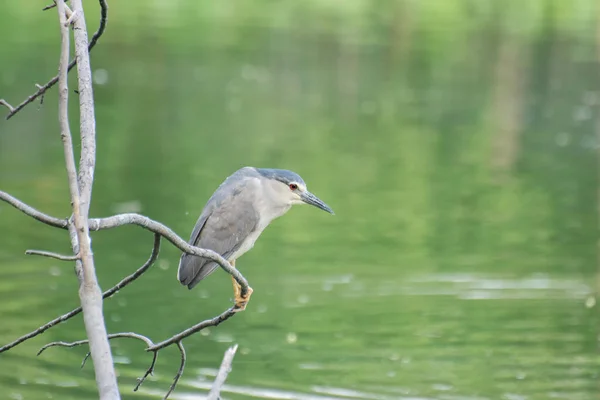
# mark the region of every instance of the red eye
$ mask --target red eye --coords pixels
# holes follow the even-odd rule
[[[294,183],[290,183],[292,184],[289,184],[289,188],[292,190],[296,190],[298,189],[298,185]]]

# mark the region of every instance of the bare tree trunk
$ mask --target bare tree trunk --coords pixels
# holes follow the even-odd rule
[[[84,363],[91,354],[100,400],[120,400],[109,340],[117,338],[135,338],[147,344],[146,351],[154,354],[150,365],[133,390],[136,391],[149,375],[153,373],[159,351],[173,345],[178,347],[181,357],[180,366],[164,398],[168,398],[175,388],[185,368],[186,355],[182,340],[208,327],[215,327],[233,316],[240,310],[234,305],[215,317],[199,322],[167,339],[156,343],[142,335],[130,332],[107,335],[103,313],[103,299],[110,297],[137,279],[153,265],[159,254],[161,237],[165,238],[183,252],[206,258],[216,262],[237,281],[243,294],[250,290],[247,280],[226,260],[215,251],[193,247],[166,226],[139,214],[118,214],[106,218],[90,219],[89,213],[95,165],[95,116],[89,52],[105,30],[108,8],[105,0],[100,0],[100,26],[89,43],[83,8],[81,0],[71,0],[72,10],[65,4],[65,0],[57,0],[43,9],[47,10],[57,7],[61,33],[59,73],[44,85],[36,85],[38,90],[15,107],[5,100],[0,98],[0,104],[9,110],[8,119],[39,98],[50,88],[58,83],[59,93],[59,122],[64,151],[73,215],[67,220],[47,215],[26,204],[5,192],[0,191],[0,200],[9,204],[38,221],[57,228],[68,229],[74,255],[66,255],[40,250],[27,250],[25,254],[43,256],[65,261],[76,261],[76,271],[79,284],[79,294],[81,306],[0,347],[0,354],[83,312],[84,323],[88,339],[69,343],[60,341],[47,344],[40,349],[37,355],[54,346],[71,347],[89,344],[89,352],[84,359]],[[151,257],[139,268],[104,293],[100,289],[97,281],[89,231],[109,229],[130,224],[136,225],[155,233]],[[68,115],[68,73],[76,64],[78,73],[78,91],[80,103],[80,123],[81,153],[78,175]],[[230,368],[237,345],[226,353],[220,372],[211,392],[213,396],[218,396]],[[69,62],[70,26],[74,27],[75,59]]]
[[[79,256],[75,266],[79,280],[79,295],[83,313],[83,317],[94,367],[99,396],[103,400],[120,399],[114,367],[103,315],[103,304],[102,293],[97,281],[89,232],[88,218],[95,162],[95,123],[94,106],[88,48],[87,30],[81,0],[72,0],[73,11],[69,19],[73,21],[78,77],[78,84],[80,104],[80,131],[82,147],[81,151],[79,177],[77,173],[68,118],[68,86],[67,79],[69,60],[69,24],[67,20],[64,0],[57,0],[57,6],[61,31],[61,52],[59,68],[59,119],[68,175],[73,214],[69,227],[73,251]]]

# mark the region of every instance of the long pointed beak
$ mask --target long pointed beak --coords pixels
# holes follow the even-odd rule
[[[303,202],[307,204],[312,205],[333,215],[334,215],[334,211],[326,204],[321,200],[313,194],[307,191],[305,191],[300,194],[300,196]]]

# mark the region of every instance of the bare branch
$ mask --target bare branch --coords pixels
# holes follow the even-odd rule
[[[231,369],[233,359],[238,348],[237,344],[227,349],[222,362],[212,387],[210,391],[206,400],[219,400],[220,392],[224,384]]]
[[[31,95],[16,107],[11,107],[5,100],[2,104],[8,107],[10,111],[6,118],[9,119],[20,111],[26,106],[34,101],[52,87],[58,82],[58,75],[54,77],[44,85],[40,87],[38,85],[38,91]],[[108,7],[106,1],[107,0],[99,0],[101,9],[100,24],[98,29],[94,34],[87,47],[90,52],[95,45],[104,32],[106,27]],[[77,59],[75,58],[68,64],[68,72],[77,64]],[[54,8],[56,5],[49,5],[44,8],[44,10]]]
[[[2,99],[0,99],[0,105],[2,105],[8,108],[11,113],[14,111],[14,107],[7,102],[6,100]]]
[[[35,219],[48,225],[64,229],[67,229],[68,225],[68,220],[56,218],[43,213],[26,204],[5,192],[0,191],[0,200],[1,200],[11,205],[25,214],[30,216]]]
[[[45,11],[53,8],[56,7],[56,1],[54,1],[53,4],[48,5],[43,8],[42,11]],[[65,0],[65,4],[67,1],[69,0]]]
[[[212,327],[217,326],[237,313],[235,307],[231,307],[225,311],[221,314],[211,319],[203,321],[171,337],[148,348],[147,351],[155,351],[160,350],[173,344],[179,342],[184,339],[208,327]]]
[[[53,258],[56,259],[63,261],[75,261],[79,259],[79,255],[73,255],[69,256],[63,255],[56,253],[39,250],[26,250],[25,254],[28,255],[36,255]]]
[[[0,353],[7,351],[25,341],[39,335],[43,333],[50,328],[73,317],[81,312],[83,308],[79,307],[49,322],[35,330],[27,334],[20,337],[14,341],[5,345],[0,348]]]
[[[160,234],[180,250],[184,252],[212,260],[217,263],[239,283],[242,291],[242,295],[246,295],[248,288],[248,283],[241,273],[219,254],[211,250],[198,248],[189,244],[181,238],[168,227],[161,223],[139,214],[131,213],[127,213],[99,219],[89,219],[90,231],[109,229],[130,224],[139,226],[152,232]]]
[[[219,325],[221,323],[236,314],[237,308],[233,307],[228,309],[218,316],[201,322],[161,342],[155,344],[152,340],[142,335],[135,333],[120,333],[108,335],[108,339],[128,337],[138,339],[144,341],[147,345],[146,351],[153,353],[153,357],[150,365],[145,372],[143,376],[139,379],[133,391],[137,391],[141,385],[149,375],[153,373],[156,363],[159,351],[171,345],[176,344],[181,354],[181,362],[180,367],[165,397],[165,399],[172,393],[184,371],[186,359],[186,354],[182,344],[182,340],[205,328]],[[111,296],[119,290],[139,277],[153,264],[159,254],[161,235],[160,233],[155,233],[153,251],[146,263],[135,272],[122,280],[116,285],[104,293],[103,297],[106,298]],[[31,333],[4,347],[0,348],[0,353],[11,348],[25,340],[41,333],[52,326],[64,321],[81,312],[81,307],[80,307],[62,316]],[[88,339],[74,342],[53,342],[46,345],[39,350],[38,355],[45,351],[47,348],[56,346],[67,347],[73,347],[89,343]],[[231,360],[236,351],[234,349],[230,359],[226,357],[222,363],[221,370],[230,368]],[[220,389],[228,374],[220,372],[217,376],[221,383],[217,384]],[[82,363],[82,368],[90,354],[87,353]]]
[[[175,342],[181,354],[181,361],[180,366],[167,393],[164,397],[164,400],[168,398],[175,388],[184,371],[186,360],[186,353],[181,341]],[[64,347],[71,348],[90,343],[88,339],[78,341],[70,342],[59,341],[48,343],[39,350],[37,354],[39,356],[46,350],[51,347]],[[110,334],[107,339],[111,340],[117,338],[131,338],[141,340],[148,346],[147,350],[155,344],[146,336],[131,332],[124,332],[122,333]],[[137,380],[138,382],[133,390],[137,391],[141,385],[149,375],[153,373],[156,363],[159,350],[153,350],[153,357],[150,365],[143,376]],[[84,358],[82,364],[82,368],[90,354],[89,351]]]
[[[84,339],[86,340],[82,340],[71,342],[58,341],[49,343],[45,345],[38,351],[37,356],[41,355],[44,351],[51,347],[64,347],[71,348],[79,346],[85,344],[89,343],[89,339]],[[142,335],[130,332],[125,332],[121,333],[112,334],[108,335],[108,339],[121,338],[125,338],[125,337],[138,339],[144,341],[149,347],[153,343],[150,339]]]
[[[105,30],[107,21],[108,6],[105,0],[98,0],[101,8],[100,13],[100,21],[98,29],[94,34],[88,45],[88,51],[90,51],[96,44],[99,38],[101,37]]]
[[[91,355],[91,352],[88,351],[85,356],[83,360],[82,359],[81,368],[83,369],[87,361]]]
[[[136,225],[165,237],[170,242],[181,251],[206,258],[216,262],[228,273],[233,276],[242,288],[242,294],[245,295],[248,290],[248,283],[241,273],[236,269],[224,258],[214,251],[193,246],[186,242],[173,231],[165,225],[140,214],[130,213],[111,216],[106,218],[90,219],[88,221],[90,231],[95,231],[113,228],[130,224]],[[13,197],[7,193],[0,191],[0,199],[10,204],[24,213],[36,219],[49,225],[65,229],[69,228],[67,219],[60,219],[44,214]]]
[[[78,179],[68,116],[69,30],[66,20],[64,0],[56,0],[61,34],[61,47],[59,67],[59,112],[58,116],[68,178],[72,210],[73,224],[68,225],[73,253],[80,255],[75,266],[79,282],[79,296],[83,313],[83,320],[89,344],[99,396],[103,400],[120,398],[110,345],[108,341],[102,306],[102,294],[96,278],[93,254],[89,235],[88,214],[95,159],[95,128],[93,94],[91,88],[91,73],[84,12],[81,0],[71,0],[74,11],[80,16],[75,21],[74,30],[75,54],[78,61],[78,85],[82,94],[79,98],[80,102],[80,132],[81,144],[80,165],[87,169]],[[89,145],[90,139],[94,143]]]
[[[172,393],[176,386],[179,380],[183,373],[185,367],[186,359],[186,354],[185,350],[181,341],[180,341],[176,343],[181,355],[181,363],[178,371],[174,378],[174,379],[168,391],[165,395],[163,399],[164,400],[166,400],[171,393]]]
[[[96,155],[96,129],[92,80],[88,44],[88,36],[85,18],[83,16],[82,0],[71,0],[74,14],[79,14],[80,16],[74,20],[74,30],[75,54],[77,61],[77,70],[80,111],[81,152],[79,164],[78,182],[81,212],[87,218],[91,201],[92,187],[94,179],[94,175]]]
[[[65,22],[65,26],[67,26],[71,24],[74,20],[76,17],[76,12],[72,12],[68,18]]]
[[[158,257],[160,250],[161,235],[155,233],[152,252],[148,260],[139,268],[132,274],[126,277],[119,282],[114,286],[108,290],[104,292],[103,297],[105,299],[111,297],[120,290],[137,279],[152,266]]]
[[[148,376],[153,374],[157,359],[158,355],[158,350],[157,352],[153,352],[153,357],[150,365],[142,377],[137,379],[137,384],[134,388],[133,391],[137,391],[142,384]]]
[[[67,18],[67,20],[72,17],[74,13],[73,12],[66,3],[66,0],[64,6],[65,12],[65,14]],[[36,86],[37,86],[39,87],[40,86],[36,84]],[[69,24],[65,25],[66,26]]]
[[[152,252],[148,260],[132,274],[123,279],[114,286],[103,293],[103,299],[111,297],[121,289],[138,278],[154,264],[159,254],[161,237],[159,234],[155,234]],[[77,307],[77,308],[51,321],[31,332],[18,338],[9,344],[0,347],[0,353],[4,352],[25,341],[41,334],[52,327],[61,323],[77,315],[82,311],[82,307]]]

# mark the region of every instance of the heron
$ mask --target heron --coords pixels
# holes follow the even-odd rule
[[[308,191],[306,183],[297,173],[282,169],[243,167],[235,172],[222,183],[208,200],[201,213],[190,236],[189,244],[202,248],[213,250],[224,258],[233,266],[238,258],[253,248],[256,241],[267,226],[275,219],[284,215],[293,205],[308,204],[334,215],[333,210],[315,195]],[[219,265],[212,260],[185,253],[180,258],[178,269],[178,280],[189,289],[193,288],[202,280],[208,277]],[[235,304],[234,311],[244,311],[253,291],[249,286],[247,293],[242,294],[241,285],[232,277]]]

